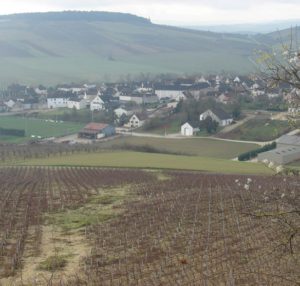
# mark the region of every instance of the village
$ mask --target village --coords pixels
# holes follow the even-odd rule
[[[228,136],[240,127],[257,118],[272,120],[288,124],[290,118],[299,118],[300,110],[291,105],[293,94],[299,92],[295,89],[291,91],[286,85],[270,91],[262,80],[254,76],[213,76],[184,77],[171,79],[163,79],[148,81],[97,84],[70,84],[47,88],[43,86],[30,87],[14,84],[1,91],[0,114],[6,115],[34,117],[38,114],[43,114],[44,120],[56,123],[67,121],[74,121],[84,123],[84,127],[74,134],[64,134],[60,136],[50,136],[30,135],[33,140],[51,140],[58,143],[91,143],[101,140],[108,140],[118,135],[129,135],[172,138],[176,139],[185,137],[210,136],[217,137],[221,140],[239,139],[247,141],[261,141],[267,143],[273,140],[280,140],[280,136],[290,136],[283,131],[275,138],[255,139],[232,138]],[[258,155],[258,160],[278,165],[286,164],[300,159],[300,141],[294,130],[290,130],[295,138],[287,139],[291,143]],[[268,121],[265,126],[271,123]]]

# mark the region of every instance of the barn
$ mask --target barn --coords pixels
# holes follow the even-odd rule
[[[115,135],[115,127],[112,126],[107,124],[100,123],[96,123],[92,122],[87,125],[78,133],[78,137],[80,138],[91,139],[98,139]]]

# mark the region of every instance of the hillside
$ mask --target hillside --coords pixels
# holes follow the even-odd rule
[[[288,43],[290,46],[291,38],[293,41],[293,45],[299,44],[300,34],[300,30],[298,26],[292,26],[292,31],[291,28],[279,30],[263,35],[262,34],[258,35],[255,36],[255,39],[260,42],[264,44],[269,46],[282,47],[282,43]]]
[[[259,47],[258,42],[246,36],[238,35],[196,31],[152,24],[149,20],[128,14],[97,12],[61,12],[55,13],[17,14],[0,17],[0,83],[5,84],[13,82],[54,84],[59,82],[112,80],[124,77],[128,74],[136,75],[142,73],[183,73],[231,71],[246,72],[252,69],[250,58],[254,49]]]
[[[238,24],[226,25],[204,26],[206,25],[198,26],[192,26],[188,27],[197,30],[201,30],[222,33],[231,33],[248,34],[252,35],[264,33],[265,34],[274,32],[274,31],[287,29],[291,27],[299,26],[300,20],[300,19],[294,19],[294,20],[272,21],[270,22],[260,23]]]

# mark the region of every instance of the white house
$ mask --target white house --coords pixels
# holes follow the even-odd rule
[[[143,125],[145,122],[146,116],[142,114],[139,115],[135,114],[134,115],[133,114],[129,120],[129,122],[124,126],[132,128],[137,128],[143,126]]]
[[[90,105],[90,110],[93,111],[97,110],[101,110],[105,109],[105,106],[103,101],[98,94],[91,102]]]
[[[214,121],[218,122],[221,127],[229,125],[233,122],[233,120],[232,116],[231,116],[221,109],[217,109],[211,110],[210,109],[204,112],[205,113],[200,114],[200,121],[202,121],[206,119],[207,117],[211,117]]]
[[[76,98],[78,99],[69,99],[67,102],[67,107],[71,109],[75,108],[76,110],[80,110],[86,108],[87,106],[86,100],[82,99]]]
[[[239,77],[237,76],[236,78],[235,76],[234,83],[239,84],[241,81]]]
[[[36,88],[35,89],[35,93],[42,96],[47,96],[48,93],[46,89],[41,89],[38,87]]]
[[[99,97],[101,96],[101,92],[99,91],[93,92],[87,91],[89,92],[85,92],[83,96],[83,97],[89,105],[93,99],[95,99],[96,96],[100,96]]]
[[[54,97],[50,98],[47,98],[47,105],[49,109],[61,108],[68,107],[68,98],[66,97]]]
[[[265,91],[261,90],[252,90],[251,93],[252,96],[255,97],[261,96],[265,94]]]
[[[187,122],[181,126],[181,135],[184,136],[193,136],[195,132],[199,131],[198,127],[196,130],[191,124]]]
[[[15,102],[14,101],[10,99],[11,100],[9,100],[3,103],[7,106],[7,107],[11,109],[11,107],[12,109],[15,104]]]

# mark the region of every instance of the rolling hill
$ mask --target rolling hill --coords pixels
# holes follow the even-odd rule
[[[157,25],[153,24],[147,19],[128,14],[101,12],[53,12],[49,13],[16,14],[0,17],[0,84],[8,84],[12,82],[52,84],[64,82],[114,80],[131,75],[138,75],[142,73],[156,74],[161,73],[189,73],[229,71],[243,73],[250,71],[253,67],[250,60],[254,50],[260,47],[259,42],[253,38],[246,35],[222,34]]]

